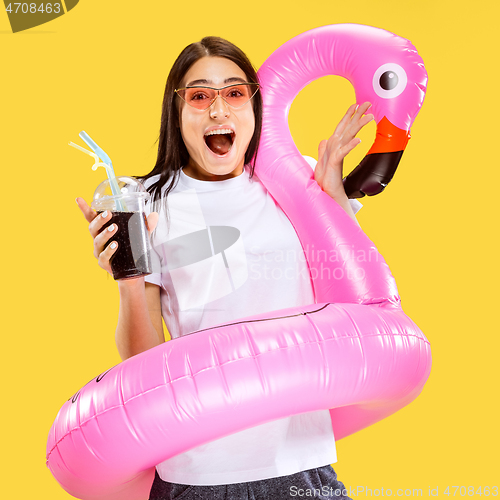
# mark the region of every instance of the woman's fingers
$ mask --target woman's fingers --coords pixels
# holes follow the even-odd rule
[[[359,144],[362,142],[359,138],[353,138],[349,143],[340,148],[340,153],[343,159],[350,152]]]
[[[371,103],[369,102],[365,102],[358,106],[358,107],[356,112],[362,115],[371,107]]]
[[[367,110],[371,107],[371,103],[369,102],[365,102],[359,105],[356,105],[355,110],[355,111],[352,116],[353,119],[358,119],[365,114]]]
[[[373,114],[365,115],[365,114],[371,106],[370,102],[365,102],[357,107],[349,123],[349,128],[351,133],[354,132],[354,135],[367,123],[373,119]]]
[[[83,198],[76,198],[76,201],[80,209],[89,223],[89,231],[94,240],[100,232],[102,227],[110,220],[112,215],[110,211],[105,211],[99,214],[90,208]]]
[[[360,105],[354,104],[350,106],[345,114],[334,131],[334,135],[343,135],[347,128],[349,126],[357,123],[367,110],[371,107],[371,103],[367,102]]]
[[[108,222],[111,216],[110,213],[103,212],[97,219],[103,219],[101,220],[96,220],[93,229],[102,228],[94,238],[94,255],[98,260],[99,266],[111,274],[112,274],[110,259],[117,250],[118,248],[118,243],[114,240],[108,244],[109,240],[112,240],[119,228],[115,222],[104,228],[101,227]],[[157,225],[159,217],[158,212],[152,212],[147,217],[147,226],[150,235],[153,232]]]
[[[372,106],[368,101],[356,107],[356,105],[350,106],[348,110],[337,127],[334,133],[330,138],[328,142],[328,147],[343,147],[350,142],[365,125],[374,119],[374,115],[370,114],[366,115],[364,113]]]
[[[76,202],[79,208],[82,212],[86,219],[89,223],[95,218],[97,214],[94,210],[90,208],[83,198],[77,197]]]
[[[151,212],[147,217],[147,223],[148,229],[150,236],[152,232],[153,232],[157,225],[159,217],[159,214],[156,212]]]
[[[337,126],[333,133],[332,137],[337,136],[342,136],[348,124],[356,110],[356,104],[354,104],[349,107],[347,111]]]
[[[118,230],[117,224],[113,223],[108,226],[100,231],[94,238],[94,256],[99,259],[103,251],[105,246],[110,239],[115,235]]]
[[[97,235],[101,232],[104,225],[110,221],[112,217],[112,213],[108,210],[100,213],[93,219],[89,225],[89,231],[93,239],[95,239]]]
[[[346,132],[343,138],[345,142],[349,141],[353,138],[360,132],[363,127],[373,120],[374,116],[370,114],[368,115],[364,115],[360,120],[355,123],[352,123],[348,130]]]
[[[82,212],[89,223],[89,231],[94,241],[94,256],[98,259],[98,263],[101,268],[105,269],[108,273],[112,274],[111,266],[109,260],[113,254],[117,251],[118,245],[116,241],[109,241],[116,235],[118,228],[117,223],[110,223],[112,218],[112,213],[108,210],[101,213],[97,213],[87,204],[83,198],[76,198],[76,202],[79,208]],[[149,234],[153,232],[157,225],[159,217],[159,213],[153,212],[147,218],[147,223]]]
[[[98,256],[98,262],[99,266],[105,270],[110,274],[113,275],[110,262],[110,259],[115,252],[117,251],[118,245],[116,241],[114,241],[104,249]]]
[[[93,254],[97,258],[99,266],[112,275],[113,274],[109,260],[116,251],[118,247],[117,241],[113,241],[107,245],[110,239],[112,239],[118,230],[117,224],[113,223],[106,227],[103,227],[111,221],[112,213],[108,210],[99,214],[89,207],[83,198],[76,198],[76,202],[79,208],[82,212],[89,223],[89,231],[94,241],[94,250]]]
[[[327,146],[328,142],[327,140],[322,140],[319,145],[318,148],[318,163],[321,163],[322,160]]]

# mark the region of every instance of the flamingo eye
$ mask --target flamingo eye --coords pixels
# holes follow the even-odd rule
[[[389,99],[399,96],[405,89],[407,84],[407,76],[405,70],[399,65],[395,63],[387,63],[380,66],[374,73],[372,84],[375,92],[380,98]]]
[[[397,74],[391,71],[385,71],[381,76],[379,80],[379,84],[383,89],[388,91],[393,89],[397,86],[398,80]]]

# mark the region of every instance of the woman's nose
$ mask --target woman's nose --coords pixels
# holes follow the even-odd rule
[[[215,119],[222,117],[227,118],[230,113],[228,104],[224,100],[219,94],[213,103],[210,108],[210,116]]]

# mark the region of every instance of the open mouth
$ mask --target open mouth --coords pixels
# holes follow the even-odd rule
[[[222,156],[228,153],[231,149],[234,141],[235,133],[230,129],[218,129],[207,132],[204,136],[204,139],[207,146],[213,153],[217,155]]]

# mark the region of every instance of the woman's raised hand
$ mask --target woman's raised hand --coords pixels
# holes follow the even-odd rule
[[[112,224],[102,231],[101,230],[104,225],[111,220],[112,216],[111,211],[106,211],[100,214],[98,214],[87,204],[83,198],[76,198],[76,202],[82,213],[89,224],[89,230],[91,235],[94,240],[94,255],[98,260],[99,266],[109,273],[112,277],[113,274],[111,269],[110,260],[111,256],[117,251],[118,243],[114,241],[104,249],[105,244],[115,235],[118,229],[117,224]],[[148,230],[150,235],[157,225],[158,219],[158,213],[153,212],[148,215],[147,220]]]
[[[364,115],[371,105],[368,101],[358,106],[355,104],[350,106],[345,115],[337,126],[333,134],[328,140],[324,140],[320,142],[318,150],[318,162],[315,168],[314,177],[322,189],[334,199],[346,198],[342,181],[343,173],[343,161],[346,155],[356,147],[362,140],[355,137],[361,129],[375,117],[371,114]]]

